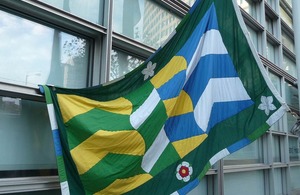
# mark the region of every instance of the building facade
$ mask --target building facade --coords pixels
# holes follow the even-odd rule
[[[77,0],[1,0],[0,6],[0,194],[60,194],[60,188],[50,126],[44,98],[39,92],[37,85],[46,83],[71,88],[79,88],[96,85],[116,79],[132,70],[151,55],[164,41],[188,11],[195,0],[92,0],[85,1]],[[291,114],[287,114],[271,128],[265,135],[248,146],[218,162],[210,169],[200,184],[189,195],[300,195],[300,133],[291,129],[298,119]],[[236,0],[239,6],[253,43],[272,82],[295,114],[299,114],[299,98],[298,81],[300,61],[300,15],[297,11],[300,7],[300,0]]]

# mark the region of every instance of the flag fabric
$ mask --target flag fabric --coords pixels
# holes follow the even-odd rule
[[[238,7],[234,0],[197,0],[166,43],[159,48],[153,55],[140,66],[117,81],[112,83],[83,89],[69,89],[51,86],[41,87],[46,97],[56,150],[58,167],[63,194],[185,194],[198,185],[211,166],[219,160],[247,145],[262,135],[289,109],[271,83],[260,61],[251,44]]]

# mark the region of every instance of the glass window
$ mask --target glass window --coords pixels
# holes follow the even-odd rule
[[[188,195],[197,195],[201,194],[202,195],[206,195],[208,194],[208,190],[207,177],[203,177],[198,186],[188,193]]]
[[[275,195],[282,195],[284,194],[283,187],[282,172],[282,170],[278,168],[279,169],[274,169],[274,189]]]
[[[288,5],[292,7],[292,0],[285,0],[285,1]],[[283,0],[279,0],[281,1]]]
[[[283,55],[283,66],[284,70],[294,77],[297,78],[297,70],[296,63],[288,57],[285,55]]]
[[[142,62],[143,64],[143,60],[140,59],[132,56],[124,52],[114,49],[111,53],[111,59],[110,76],[110,80],[113,80],[122,76],[131,71],[141,64]]]
[[[273,137],[273,161],[276,162],[281,162],[281,147],[280,136],[275,135],[271,136]]]
[[[284,46],[288,48],[291,52],[294,52],[295,47],[294,44],[294,40],[283,31],[282,32],[282,42]]]
[[[266,27],[267,31],[274,35],[274,23],[272,18],[267,15],[265,16],[266,22]]]
[[[256,163],[261,163],[263,162],[262,153],[262,148],[261,139],[258,139],[256,140],[247,146],[231,154],[224,158],[224,164],[227,165],[247,164]]]
[[[286,113],[287,119],[287,131],[289,131],[290,133],[290,131],[296,123],[297,122],[297,118],[291,114],[290,113]]]
[[[259,51],[258,47],[259,48],[258,34],[259,33],[251,28],[252,27],[247,26],[247,29],[250,34],[250,35],[252,42],[253,43],[256,50],[257,51]]]
[[[279,93],[280,95],[281,93],[281,86],[280,77],[279,77],[276,75],[270,72],[269,73],[269,77],[275,87]]]
[[[289,137],[289,151],[290,161],[300,161],[300,139],[296,137]]]
[[[0,178],[28,176],[57,175],[56,166],[56,161],[52,136],[52,132],[50,126],[46,104],[44,103],[30,101],[17,98],[13,98],[0,96],[0,155],[1,153],[0,162]]]
[[[229,195],[264,195],[265,188],[264,179],[264,175],[263,171],[247,171],[249,172],[228,173],[224,174],[224,194]]]
[[[77,16],[84,19],[96,24],[102,25],[103,23],[104,4],[104,0],[89,0],[82,3],[82,0],[39,0],[57,8],[58,8],[68,12]]]
[[[142,43],[146,44],[152,47],[157,48],[167,39],[170,33],[174,30],[177,25],[182,19],[160,6],[153,1],[149,0],[114,0],[113,21],[113,30],[118,33],[122,34]]]
[[[35,87],[39,84],[51,84],[66,87],[78,88],[87,86],[89,44],[90,44],[88,40],[59,31],[16,16],[0,10],[0,34],[1,38],[0,47],[0,82],[10,83]]]
[[[294,166],[296,167],[291,167],[290,172],[291,177],[290,175],[291,179],[290,177],[291,184],[291,195],[299,195],[300,193],[300,166]]]
[[[300,108],[299,107],[299,100],[297,88],[295,87],[291,84],[287,82],[285,82],[285,91],[286,101],[288,105],[296,109]]]
[[[284,9],[280,6],[280,15],[283,21],[292,29],[293,29],[293,23],[292,19]]]
[[[266,51],[267,56],[266,56],[268,60],[275,64],[276,64],[276,59],[275,55],[276,57],[275,50],[275,46],[273,45],[269,42],[267,42],[267,46]]]
[[[275,6],[276,0],[265,0],[274,10]]]
[[[245,11],[253,17],[256,18],[256,12],[254,3],[250,0],[237,0],[237,4]]]

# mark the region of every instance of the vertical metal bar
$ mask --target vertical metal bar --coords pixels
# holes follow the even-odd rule
[[[113,1],[111,0],[109,0],[109,11],[108,15],[109,17],[107,29],[107,43],[108,41],[107,50],[107,61],[106,68],[107,66],[106,77],[106,81],[109,81],[110,70],[111,60],[112,41],[112,33],[113,17]]]
[[[103,39],[102,59],[101,76],[101,83],[109,81],[110,69],[111,58],[112,42],[112,34],[113,14],[113,0],[107,0],[105,1],[106,5],[105,5],[107,13],[105,15],[105,23],[107,28],[105,37]]]
[[[218,166],[218,194],[220,195],[224,195],[224,168],[223,170],[224,166],[224,161],[222,158],[220,161],[219,159]]]

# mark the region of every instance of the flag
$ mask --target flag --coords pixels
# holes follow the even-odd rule
[[[62,191],[67,194],[185,194],[198,185],[211,166],[219,160],[247,145],[262,135],[289,109],[271,83],[252,45],[235,0],[197,0],[166,43],[162,46],[140,66],[113,83],[82,89],[69,89],[45,85],[41,88],[45,94],[52,126]]]

